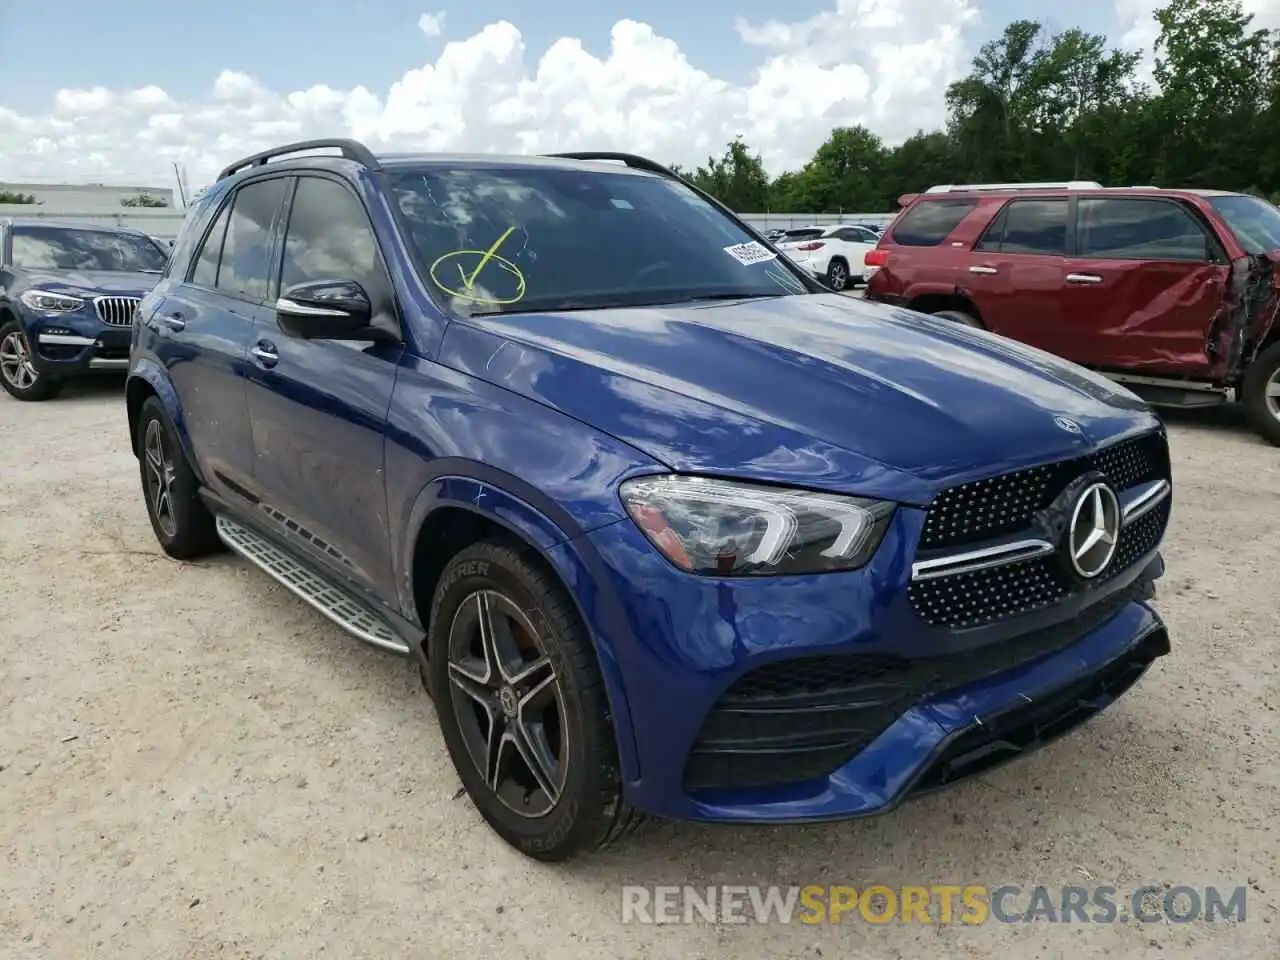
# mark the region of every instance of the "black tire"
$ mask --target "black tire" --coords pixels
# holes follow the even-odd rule
[[[177,434],[163,405],[157,397],[151,396],[143,403],[134,426],[142,487],[149,518],[157,539],[165,553],[176,559],[189,560],[220,552],[225,548],[216,532],[215,519],[199,496],[197,480],[186,458]]]
[[[975,317],[965,311],[948,309],[948,310],[935,311],[932,315],[944,319],[966,326],[979,329],[983,328],[981,322]]]
[[[1258,355],[1248,369],[1242,385],[1241,396],[1247,419],[1252,428],[1272,444],[1280,447],[1280,396],[1268,398],[1268,388],[1275,389],[1272,385],[1280,386],[1280,343],[1275,343]]]
[[[518,549],[490,540],[467,547],[450,560],[435,591],[427,640],[429,685],[447,748],[462,783],[484,820],[508,843],[531,858],[548,862],[561,861],[608,844],[637,824],[641,817],[622,800],[621,773],[606,694],[592,645],[573,605],[558,582]],[[508,682],[491,666],[497,657],[510,666],[505,676],[535,675],[528,683]],[[540,779],[519,748],[522,743],[544,757]],[[491,635],[495,643],[481,646],[479,618],[487,612]],[[544,705],[537,721],[525,721],[523,708],[539,698]]]
[[[0,383],[9,395],[20,401],[35,402],[53,399],[62,391],[63,381],[51,378],[46,374],[35,370],[30,363],[32,351],[24,330],[15,318],[0,325]]]
[[[841,257],[833,257],[829,263],[826,275],[826,283],[833,290],[840,292],[848,288],[850,284],[850,271],[847,262]]]

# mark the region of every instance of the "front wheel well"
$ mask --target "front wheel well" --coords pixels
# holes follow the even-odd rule
[[[907,309],[928,314],[933,314],[946,310],[952,310],[962,312],[972,317],[980,323],[984,322],[976,305],[968,298],[960,294],[931,293],[920,295],[910,300],[906,305]]]
[[[149,397],[157,396],[157,392],[152,385],[143,379],[136,377],[129,380],[126,387],[126,413],[130,436],[130,445],[136,458],[141,455],[137,445],[137,431],[135,427],[136,421],[143,405]]]
[[[450,561],[460,552],[470,546],[485,541],[500,542],[522,552],[561,583],[558,574],[533,545],[507,527],[469,509],[449,506],[436,509],[427,517],[416,537],[412,558],[411,582],[413,603],[424,629],[429,622],[434,595],[439,581]]]

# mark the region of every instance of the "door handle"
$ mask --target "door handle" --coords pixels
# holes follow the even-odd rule
[[[993,267],[975,265],[968,268],[969,272],[974,274],[989,275],[997,274],[997,269]]]
[[[253,346],[250,350],[251,354],[263,368],[272,368],[279,362],[279,355],[274,345],[265,341],[260,341]]]
[[[163,315],[158,318],[161,325],[174,332],[180,332],[186,328],[186,321],[182,318],[180,314],[174,313],[173,314]]]
[[[1071,273],[1065,276],[1067,283],[1082,284],[1094,284],[1101,283],[1103,279],[1101,276],[1091,274]]]

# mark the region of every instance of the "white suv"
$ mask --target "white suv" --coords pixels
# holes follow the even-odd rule
[[[854,225],[834,225],[830,226],[813,226],[789,230],[775,243],[778,248],[800,266],[822,279],[835,290],[843,290],[855,283],[863,283],[866,273],[864,259],[867,253],[876,247],[879,239],[876,233],[867,227]]]

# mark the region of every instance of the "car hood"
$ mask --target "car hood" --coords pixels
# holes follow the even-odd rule
[[[40,289],[59,294],[83,297],[101,295],[144,296],[154,288],[161,278],[159,274],[107,271],[40,270],[25,273],[21,287],[25,289]]]
[[[1143,400],[1099,375],[999,336],[908,311],[829,293],[705,304],[477,317],[451,324],[442,346],[441,361],[559,410],[631,444],[671,469],[837,489],[924,503],[943,486],[1078,454],[1120,436],[1157,427],[1158,422]]]

